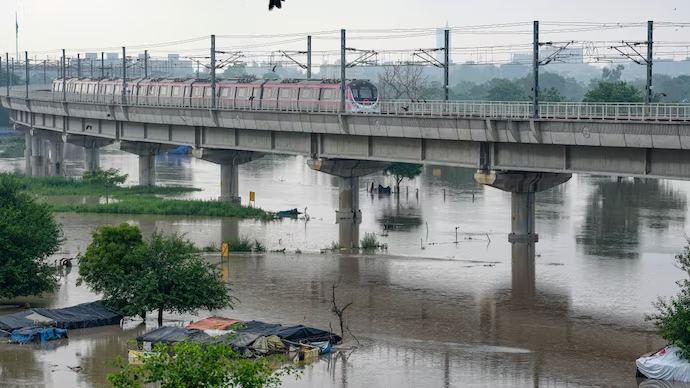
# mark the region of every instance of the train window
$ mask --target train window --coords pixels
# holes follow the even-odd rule
[[[326,89],[322,90],[322,100],[329,100],[333,99],[334,94],[334,90],[329,89]]]
[[[278,89],[280,90],[280,94],[279,95],[280,99],[285,99],[290,97],[290,90],[288,89],[282,88],[284,89]]]
[[[291,92],[291,96],[294,100],[295,99],[298,97],[299,89],[292,89]]]
[[[222,88],[221,91],[221,96],[223,97],[227,97],[229,94],[230,88]]]
[[[214,90],[210,87],[205,88],[206,90],[205,96],[207,97],[211,97],[212,95],[212,90]]]
[[[168,96],[169,92],[168,86],[161,86],[160,89],[160,95],[163,96]]]
[[[312,90],[308,89],[302,89],[300,96],[300,99],[305,100],[313,99],[312,98]]]
[[[172,87],[172,95],[175,96],[179,96],[181,91],[181,87],[177,86],[173,86],[175,87]]]
[[[203,92],[203,87],[194,87],[193,90],[193,96],[196,97],[201,97]]]
[[[248,90],[247,88],[239,88],[237,94],[239,99],[240,98],[246,99]]]

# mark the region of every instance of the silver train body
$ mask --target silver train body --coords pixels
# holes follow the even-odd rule
[[[340,81],[331,79],[289,79],[277,80],[255,79],[218,79],[216,83],[216,107],[222,109],[293,110],[312,112],[338,112],[340,107]],[[128,104],[143,105],[191,107],[212,107],[212,89],[209,80],[148,78],[127,80],[125,94]],[[122,78],[66,78],[64,83],[70,98],[86,102],[100,102],[105,103],[122,101]],[[346,111],[361,113],[380,113],[380,96],[376,86],[367,80],[346,80]],[[53,80],[51,91],[56,92],[63,92],[63,79]]]

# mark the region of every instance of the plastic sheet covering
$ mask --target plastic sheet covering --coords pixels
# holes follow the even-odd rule
[[[262,336],[257,338],[251,347],[255,350],[261,353],[267,353],[271,351],[285,348],[285,346],[279,337],[275,336]]]
[[[667,381],[661,380],[649,379],[641,382],[637,387],[640,388],[690,388],[690,383],[678,381]]]
[[[279,324],[271,324],[258,321],[251,321],[243,323],[243,327],[237,331],[239,333],[244,332],[260,334],[266,336],[274,335],[282,339],[294,342],[311,342],[330,341],[334,343],[340,342],[341,338],[334,334],[323,330],[307,327],[302,325],[292,326],[283,326]]]
[[[228,330],[231,325],[242,322],[239,320],[231,319],[220,317],[211,317],[193,323],[187,326],[188,329],[213,330]]]
[[[203,342],[209,341],[212,337],[200,330],[196,329],[190,329],[175,327],[161,327],[136,338],[137,342],[149,342],[153,344],[160,342],[168,343],[169,344],[185,340],[197,340]]]
[[[642,357],[636,360],[637,367],[641,373],[651,379],[675,381],[686,382],[690,382],[690,362],[679,357],[676,352],[680,350],[677,346],[670,345],[648,357]]]
[[[321,342],[315,342],[308,344],[311,346],[319,348],[320,355],[321,354],[326,354],[331,353],[332,349],[331,348],[331,343],[328,341],[323,341]]]
[[[42,343],[67,337],[68,332],[66,329],[52,328],[53,327],[45,328],[32,327],[34,328],[24,328],[13,331],[9,340],[19,342],[31,342]]]
[[[121,315],[110,311],[105,308],[98,302],[91,302],[67,308],[53,310],[37,308],[8,315],[0,316],[0,330],[12,332],[12,331],[27,327],[32,327],[39,323],[49,323],[53,326],[63,329],[75,329],[88,328],[119,324],[122,319]]]

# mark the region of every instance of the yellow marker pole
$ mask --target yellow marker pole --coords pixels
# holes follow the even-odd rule
[[[221,251],[222,257],[228,257],[229,255],[229,247],[227,243],[222,243]]]

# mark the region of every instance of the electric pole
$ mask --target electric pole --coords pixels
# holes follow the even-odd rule
[[[148,50],[145,50],[144,61],[144,78],[148,78]]]
[[[652,77],[653,73],[653,21],[648,21],[647,56],[646,66],[647,70],[646,84],[646,88],[645,103],[649,105],[652,101],[653,93]]]
[[[66,58],[65,49],[62,49],[62,81],[63,97],[63,101],[66,101],[67,90],[66,89],[66,74],[65,70],[66,62]]]
[[[25,53],[25,79],[26,95],[26,99],[30,98],[29,97],[29,92],[30,76],[29,55],[27,50]]]
[[[308,35],[307,40],[307,79],[311,79],[312,73],[312,55],[311,45],[312,37]]]
[[[211,101],[211,107],[214,108],[216,107],[216,39],[216,35],[211,35],[211,64],[210,69],[211,75],[210,73],[211,79],[211,90],[212,94]]]
[[[539,68],[540,64],[539,53],[539,21],[534,21],[533,63],[534,92],[533,107],[533,117],[538,119],[539,115]]]
[[[444,47],[444,100],[447,101],[449,100],[449,69],[450,61],[449,57],[450,41],[450,30],[445,28],[444,35],[445,44]]]
[[[127,74],[126,69],[126,48],[122,46],[122,56],[123,54],[122,65],[122,104],[126,104],[126,98],[127,94],[126,93],[127,83],[126,78]]]
[[[347,62],[346,59],[346,30],[341,28],[341,90],[341,99],[340,110],[343,114],[346,110],[346,82],[345,84]]]

